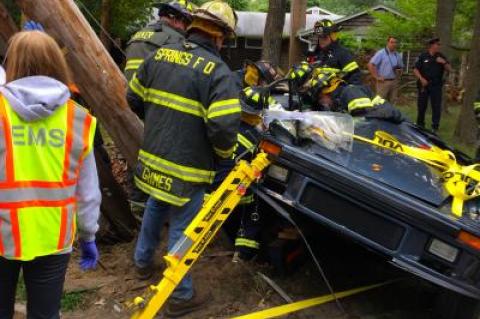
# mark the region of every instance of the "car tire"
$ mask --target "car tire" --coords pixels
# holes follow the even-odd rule
[[[480,319],[480,300],[473,299],[449,290],[443,289],[435,300],[434,315],[432,318],[441,319]]]

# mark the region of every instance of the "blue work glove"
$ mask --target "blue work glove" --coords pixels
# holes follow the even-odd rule
[[[97,249],[95,241],[86,242],[81,240],[80,241],[81,256],[80,263],[80,268],[85,271],[88,270],[93,269],[96,267],[99,257],[99,253]]]
[[[39,23],[32,20],[28,20],[30,21],[25,22],[23,26],[23,30],[26,31],[38,31],[45,32],[44,28],[43,28],[42,24]]]

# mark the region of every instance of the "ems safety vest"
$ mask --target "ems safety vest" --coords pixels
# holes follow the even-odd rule
[[[0,96],[0,256],[11,259],[28,261],[37,257],[70,251],[76,231],[76,190],[80,166],[83,160],[92,149],[96,119],[85,110],[71,101],[60,107],[50,116],[39,121],[27,122],[18,116],[4,97]]]

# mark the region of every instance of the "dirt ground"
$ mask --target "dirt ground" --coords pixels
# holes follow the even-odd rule
[[[394,269],[378,257],[353,244],[344,241],[334,236],[322,239],[328,245],[320,247],[317,243],[314,248],[335,290],[340,291],[380,282],[394,278],[407,278],[399,282],[345,299],[341,301],[347,314],[343,314],[334,303],[329,303],[287,316],[288,318],[319,319],[336,318],[340,319],[355,318],[366,319],[429,318],[429,310],[433,294],[431,287],[420,281]],[[272,279],[295,301],[327,294],[327,290],[312,262],[308,259],[291,274],[280,276],[270,265],[253,262],[233,263],[231,253],[232,248],[225,236],[220,235],[193,268],[194,283],[197,290],[203,292],[209,291],[213,297],[211,303],[202,310],[184,318],[230,318],[286,303],[269,285],[258,276],[257,272],[261,272]],[[128,318],[131,312],[125,307],[125,303],[144,292],[148,284],[157,282],[160,277],[160,271],[162,248],[157,255],[156,262],[159,266],[158,277],[150,282],[141,282],[135,279],[132,257],[134,247],[133,243],[101,247],[101,265],[96,271],[84,273],[78,267],[78,255],[75,251],[67,276],[65,291],[70,292],[83,292],[84,299],[75,311],[63,313],[63,319],[98,318],[104,319]],[[161,314],[157,318],[164,318]]]

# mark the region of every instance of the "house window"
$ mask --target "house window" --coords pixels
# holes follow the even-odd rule
[[[262,39],[258,39],[246,38],[245,41],[245,48],[252,49],[262,49],[262,43],[263,43]]]
[[[229,48],[227,47],[233,48],[237,48],[237,39],[236,37],[232,39],[225,39],[224,44],[223,42],[222,48]]]

